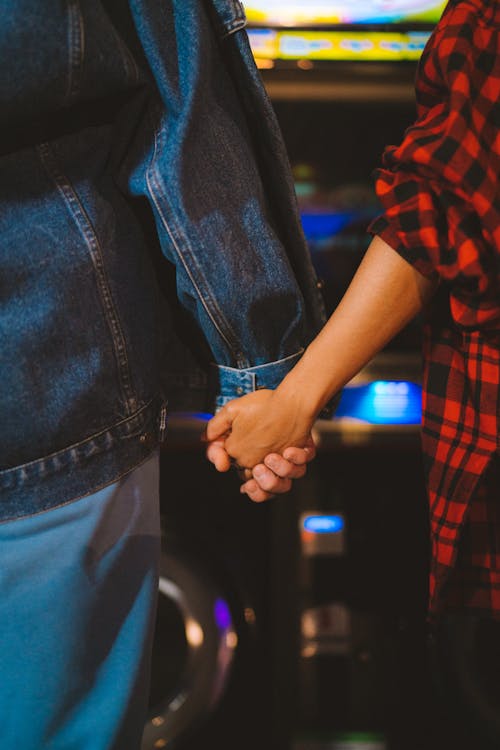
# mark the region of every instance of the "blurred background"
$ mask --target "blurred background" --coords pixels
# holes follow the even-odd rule
[[[253,750],[490,750],[500,748],[500,634],[498,624],[471,617],[448,617],[436,632],[429,632],[425,623],[428,547],[427,513],[420,454],[421,378],[420,321],[417,317],[345,389],[335,418],[316,422],[317,460],[290,494],[258,506],[239,494],[237,476],[219,476],[205,460],[200,438],[209,415],[194,413],[172,415],[163,457],[162,518],[165,541],[151,685],[150,714],[142,750],[166,747],[178,750]],[[371,178],[386,145],[398,143],[415,116],[413,80],[422,50],[446,3],[433,0],[249,0],[245,3],[251,47],[280,122],[291,160],[304,230],[330,314],[346,289],[369,243],[366,227],[379,210]]]

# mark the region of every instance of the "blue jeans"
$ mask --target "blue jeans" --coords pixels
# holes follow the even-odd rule
[[[0,747],[5,750],[131,750],[139,748],[146,715],[149,681],[149,666],[154,624],[160,544],[158,481],[158,455],[154,456],[117,482],[93,494],[53,510],[0,525]]]

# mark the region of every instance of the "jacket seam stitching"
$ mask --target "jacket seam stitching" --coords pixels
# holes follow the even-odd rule
[[[80,87],[80,81],[82,72],[85,44],[84,25],[79,0],[70,0],[68,7],[68,49],[69,67],[66,99],[70,101],[78,95]]]
[[[240,369],[231,367],[226,365],[220,365],[216,363],[212,363],[212,367],[215,367],[224,372],[224,371],[253,374],[268,368],[274,368],[276,369],[280,367],[284,364],[293,360],[301,356],[305,351],[304,346],[294,353],[273,361],[264,363],[260,365],[255,365]]]
[[[122,471],[112,480],[103,482],[90,491],[80,495],[73,497],[69,500],[64,501],[35,512],[30,512],[19,515],[8,517],[4,519],[0,519],[0,525],[31,519],[67,506],[90,497],[106,488],[111,486],[122,480],[126,476],[144,464],[151,459],[158,448],[153,448],[147,456],[139,459],[133,466]]]
[[[57,451],[17,466],[0,471],[0,486],[7,488],[11,485],[5,482],[18,474],[25,474],[29,469],[33,470],[37,466],[49,461],[56,461],[64,455],[73,453],[83,446],[97,440],[135,420],[140,420],[142,415],[148,411],[158,398],[158,397],[149,400],[146,404],[129,416],[116,422],[105,428],[75,443],[73,443]],[[127,435],[123,436],[125,438],[133,438],[140,429]],[[142,429],[142,424],[137,426]]]
[[[130,370],[125,339],[114,300],[107,279],[103,255],[101,246],[92,224],[77,194],[68,178],[60,171],[48,143],[42,143],[38,148],[40,156],[46,170],[55,183],[71,215],[82,235],[87,246],[97,279],[97,285],[102,303],[105,317],[110,331],[118,369],[118,373],[126,410],[129,415],[136,409],[137,402],[132,388]]]
[[[220,316],[220,320],[224,323],[224,327],[230,331],[230,327],[223,315],[208,285],[204,285],[203,292],[191,269],[184,258],[188,255],[193,266],[197,266],[189,241],[183,236],[184,253],[180,248],[176,237],[181,235],[175,224],[175,220],[172,215],[172,223],[175,227],[175,233],[166,217],[161,204],[167,202],[156,175],[156,160],[158,144],[157,130],[154,128],[154,151],[149,168],[146,172],[147,185],[152,199],[177,255],[189,278],[200,301],[213,325],[237,361],[244,364],[241,354],[237,354],[237,349],[231,342],[231,338],[226,335],[213,314],[211,307]]]

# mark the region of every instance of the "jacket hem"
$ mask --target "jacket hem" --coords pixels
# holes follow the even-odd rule
[[[128,418],[82,441],[43,458],[0,472],[0,522],[10,521],[39,513],[54,508],[91,493],[101,487],[114,482],[151,455],[163,438],[164,426],[164,401],[158,396]]]

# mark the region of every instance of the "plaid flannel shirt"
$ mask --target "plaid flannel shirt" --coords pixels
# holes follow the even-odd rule
[[[429,500],[432,543],[429,617],[444,609],[460,609],[500,617],[500,477],[499,466],[500,364],[500,3],[495,0],[451,0],[429,41],[420,62],[416,81],[417,120],[406,132],[401,145],[386,148],[375,186],[385,213],[373,222],[368,231],[381,237],[423,275],[440,277],[439,289],[424,329],[424,384],[422,438]]]

